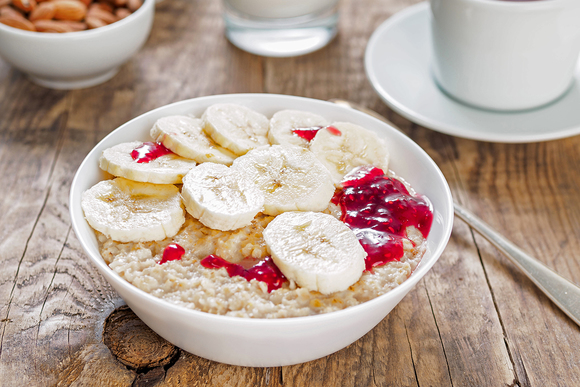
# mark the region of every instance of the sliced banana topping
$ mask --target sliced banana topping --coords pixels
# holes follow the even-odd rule
[[[264,194],[264,213],[270,215],[277,215],[287,211],[321,211],[327,208],[335,189],[329,172],[316,158],[310,151],[300,147],[285,145],[275,145],[270,147],[253,150],[235,160],[232,169],[237,170],[240,174],[248,176]]]
[[[157,120],[150,132],[151,137],[179,155],[194,160],[199,163],[206,162],[213,162],[228,165],[230,165],[237,156],[228,150],[221,147],[208,137],[203,130],[203,121],[199,119],[185,116],[169,116]]]
[[[341,122],[339,123],[334,123],[329,127],[319,131],[310,146],[310,149],[316,156],[328,169],[332,175],[334,183],[338,186],[344,176],[354,168],[363,165],[373,165],[387,171],[389,157],[385,141],[377,136],[375,133],[355,124]]]
[[[242,155],[253,149],[269,144],[267,136],[269,121],[265,116],[255,111],[244,106],[233,104],[215,104],[206,109],[202,117],[204,124],[204,129],[216,143],[230,150],[237,155]]]
[[[187,211],[207,227],[218,230],[224,231],[237,229],[249,225],[257,214],[263,209],[264,197],[262,193],[249,177],[237,173],[223,164],[204,163],[191,170],[183,179],[182,195]]]
[[[139,163],[133,159],[130,153],[144,143],[136,141],[132,142],[119,144],[104,151],[99,160],[99,165],[101,169],[110,173],[115,176],[122,177],[135,181],[159,184],[177,184],[181,183],[183,176],[192,168],[196,165],[195,161],[184,158],[172,153],[164,155],[147,162]]]
[[[185,221],[184,213],[178,188],[174,185],[164,184],[156,184],[136,182],[122,178],[102,181],[83,193],[81,203],[87,222],[96,230],[116,241],[123,242],[141,242],[159,240],[174,236],[179,230]]]
[[[313,113],[303,111],[291,110],[284,110],[276,113],[272,116],[269,125],[268,138],[271,144],[292,145],[308,148],[311,143],[306,139],[301,137],[293,132],[295,130],[305,130],[317,128],[322,128],[330,124],[325,118]]]
[[[311,291],[318,291],[324,294],[345,290],[360,278],[365,268],[364,260],[367,255],[354,234],[345,224],[330,215],[313,212],[287,212],[280,215],[270,222],[263,233],[266,244],[275,263],[286,277],[295,281],[298,285]]]

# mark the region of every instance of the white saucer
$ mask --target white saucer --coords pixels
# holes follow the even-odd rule
[[[415,123],[440,132],[460,137],[485,141],[512,143],[534,142],[557,139],[580,134],[580,63],[576,70],[574,83],[565,95],[551,104],[532,110],[517,112],[497,112],[478,109],[453,100],[440,90],[433,79],[430,67],[431,61],[430,12],[428,3],[424,2],[410,7],[396,14],[383,23],[373,34],[367,46],[365,56],[365,68],[369,80],[381,98],[395,111]]]

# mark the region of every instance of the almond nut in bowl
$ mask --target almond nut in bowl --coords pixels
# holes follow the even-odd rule
[[[240,94],[203,97],[171,104],[144,114],[114,130],[87,155],[77,172],[71,187],[70,206],[73,229],[91,261],[133,310],[150,327],[167,340],[189,352],[214,361],[243,366],[284,366],[312,360],[331,354],[356,341],[380,322],[430,269],[447,246],[453,220],[452,198],[445,178],[427,154],[407,137],[374,117],[328,102],[292,96],[257,94]],[[348,189],[378,179],[401,188],[389,204],[428,198],[432,222],[427,237],[409,237],[420,263],[409,264],[406,248],[402,259],[369,266],[367,247],[350,222],[328,210],[336,200],[342,205]],[[107,227],[98,233],[100,206],[123,203],[111,189],[139,191],[136,200],[152,189],[149,177],[138,162],[170,156],[192,159],[179,196],[176,185],[165,185],[154,195],[156,200],[161,194],[171,198],[164,202],[178,215],[159,218],[164,230],[158,241],[132,242],[150,231],[124,227],[124,219],[117,223],[109,217],[100,217]],[[375,174],[352,175],[338,183],[342,162],[356,159],[360,154],[349,153],[354,157],[334,165],[332,144],[342,151],[358,141],[348,133],[362,133],[386,149],[372,145],[372,159],[405,179],[403,183],[367,165],[356,170]],[[234,206],[249,204],[246,212],[255,217],[250,226],[213,224],[221,208],[219,197],[235,201],[240,188],[247,199]],[[407,271],[392,284],[382,282],[382,270],[392,264]],[[289,185],[308,188],[297,195],[275,196]],[[260,139],[254,146],[241,140],[247,134]],[[244,129],[237,133],[234,117],[242,118]],[[181,156],[173,155],[151,141],[159,141]],[[198,147],[213,150],[180,155]],[[254,149],[249,150],[230,146],[232,141]],[[339,261],[334,259],[343,251],[353,252]],[[287,184],[300,169],[305,175]],[[132,208],[145,208],[142,202],[130,204]],[[119,176],[112,180],[101,168]],[[106,237],[112,229],[121,233],[117,236]],[[213,161],[198,158],[212,153]],[[237,262],[231,257],[215,255],[241,255]],[[311,260],[312,256],[321,257],[320,265]],[[180,128],[187,127],[188,135],[181,135]],[[247,261],[262,256],[259,264]],[[212,220],[199,214],[212,212]],[[175,227],[167,239],[169,224]],[[194,206],[205,210],[196,215]],[[419,195],[402,187],[412,187]],[[247,235],[252,241],[243,245]],[[255,233],[244,234],[246,228]],[[297,144],[285,144],[286,139]]]
[[[57,89],[78,89],[92,86],[105,82],[114,76],[122,64],[126,62],[143,46],[149,35],[153,23],[155,0],[145,0],[141,6],[129,15],[116,16],[117,20],[109,24],[102,19],[93,17],[97,3],[87,6],[76,0],[57,0],[49,2],[24,2],[28,4],[35,4],[36,8],[28,12],[18,11],[5,5],[0,11],[3,19],[0,23],[0,57],[17,69],[27,74],[32,81],[42,86]],[[90,22],[98,23],[98,28],[83,30]],[[13,1],[12,6],[17,6]]]

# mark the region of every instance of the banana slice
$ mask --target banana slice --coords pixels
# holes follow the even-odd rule
[[[199,163],[210,162],[231,165],[236,156],[230,151],[219,146],[206,135],[203,131],[203,120],[185,116],[169,116],[157,120],[150,132],[151,137],[179,155],[194,160]]]
[[[235,160],[232,168],[249,177],[260,189],[264,195],[264,213],[270,215],[277,215],[287,211],[321,211],[327,208],[335,190],[329,171],[316,158],[311,152],[303,148],[287,145],[275,145],[270,147],[253,150]]]
[[[180,184],[184,175],[192,168],[196,165],[195,161],[186,159],[172,153],[161,156],[150,161],[140,163],[134,160],[131,155],[132,151],[141,146],[142,142],[137,141],[133,142],[119,144],[104,151],[99,160],[99,165],[101,169],[110,173],[115,176],[123,177],[134,181],[161,184]]]
[[[350,123],[334,123],[330,126],[318,132],[311,144],[310,149],[316,156],[328,169],[331,173],[335,185],[339,186],[343,177],[355,167],[363,165],[374,165],[387,172],[389,157],[385,141],[372,132],[360,126]]]
[[[233,104],[215,104],[206,109],[202,117],[204,124],[204,129],[211,137],[215,141],[220,145],[230,150],[237,155],[242,155],[253,149],[269,144],[267,136],[269,121],[265,116],[244,106]]]
[[[136,182],[122,178],[102,181],[83,193],[81,205],[88,223],[96,230],[116,241],[123,242],[141,242],[159,240],[174,236],[179,230],[185,221],[184,213],[178,188],[174,185],[164,184],[165,185]]]
[[[366,253],[353,232],[343,223],[330,215],[313,212],[287,212],[276,217],[266,228],[263,233],[265,242],[275,263],[286,277],[295,281],[298,285],[311,291],[317,291],[324,294],[345,290],[359,280],[365,268],[365,261]]]
[[[257,214],[263,209],[264,197],[262,193],[247,176],[239,174],[222,164],[204,163],[191,170],[183,179],[182,196],[187,210],[194,218],[199,219],[201,223],[210,228],[223,231],[234,230],[249,225]]]
[[[271,144],[292,145],[308,148],[311,142],[295,133],[292,130],[300,129],[307,130],[312,128],[314,136],[316,128],[321,129],[330,124],[325,118],[313,113],[303,111],[291,110],[284,110],[276,113],[272,116],[269,125],[268,138]]]

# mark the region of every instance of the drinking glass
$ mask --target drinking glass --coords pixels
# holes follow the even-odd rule
[[[336,35],[338,18],[338,0],[224,0],[224,17],[227,38],[239,48],[254,54],[272,57],[288,57],[306,54],[322,48]]]

